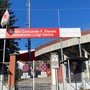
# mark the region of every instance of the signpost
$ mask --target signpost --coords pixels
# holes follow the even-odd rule
[[[77,38],[81,37],[81,32],[80,28],[13,28],[15,29],[10,30],[12,29],[7,30],[5,29],[1,29],[0,32],[0,39],[4,38],[7,39],[23,38],[60,38],[61,48],[61,59],[63,62],[63,56],[62,41],[62,37],[79,37]],[[56,69],[57,67],[58,69],[58,64],[57,55],[53,57],[52,60],[52,68]],[[27,65],[23,66],[23,71],[27,72],[29,69]],[[79,49],[80,57],[82,57],[81,53],[81,49],[80,40],[79,42],[80,38],[78,41],[79,45]],[[63,74],[64,76],[65,75],[64,72],[64,63],[62,66],[63,71],[62,69]],[[64,86],[64,88],[66,88],[65,85],[65,77],[63,76]],[[55,58],[56,60],[57,61],[54,60]],[[83,78],[83,75],[82,76]]]
[[[59,36],[59,28],[16,28],[12,29],[12,31],[11,33],[11,29],[7,30],[6,29],[0,30],[0,38],[6,38],[6,39],[13,38],[13,39],[16,38],[58,38]],[[2,36],[3,36],[4,37],[2,37]]]
[[[21,79],[26,79],[30,78],[30,74],[29,76],[28,73],[23,73],[23,76],[22,74]]]
[[[51,67],[54,68],[52,69],[59,68],[59,66],[58,55],[56,53],[52,53],[51,56]]]
[[[31,78],[30,77],[28,74],[29,67],[28,64],[24,64],[22,67],[23,72],[24,72],[22,76],[20,77],[23,79]]]
[[[47,66],[45,65],[47,64],[44,63],[40,64],[40,70],[42,71],[46,71]]]
[[[52,76],[52,90],[58,90],[58,81],[57,68],[59,68],[58,56],[57,53],[51,53],[51,64]]]
[[[22,69],[24,72],[28,72],[29,68],[28,64],[24,64],[22,68]]]
[[[60,33],[60,37],[81,37],[81,32],[80,28],[60,28],[60,32],[58,33]]]

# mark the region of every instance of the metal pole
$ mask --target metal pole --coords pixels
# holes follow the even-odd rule
[[[1,88],[2,88],[1,90],[3,90],[3,84],[4,80],[4,73],[3,72],[4,68],[2,64],[2,69],[1,82],[1,86],[2,84]],[[3,50],[3,65],[5,61],[5,53],[6,43],[6,39],[4,39],[4,43]]]
[[[28,26],[30,29],[30,0],[28,0]]]
[[[57,12],[58,12],[58,25],[60,29],[60,18],[59,14],[60,16],[59,12],[59,8]],[[58,90],[59,90],[59,77],[58,80],[58,85],[57,83],[58,87]]]
[[[63,90],[66,90],[66,85],[65,74],[66,76],[65,71],[65,67],[63,62],[62,66],[62,70],[63,80]],[[60,38],[60,42],[61,50],[61,60],[64,61],[63,57],[63,53],[62,44],[62,38]]]
[[[31,57],[30,56],[31,44],[31,40],[32,39],[28,38],[28,61],[30,61]],[[30,0],[28,0],[28,26],[30,29]]]
[[[81,67],[82,68],[81,77],[82,81],[82,85],[84,89],[85,87],[85,83],[84,82],[86,81],[83,80],[84,76],[83,65],[83,61]],[[79,50],[80,57],[82,57],[82,54],[80,41],[80,37],[78,37]]]
[[[69,78],[70,90],[71,90],[71,74],[70,71],[71,73],[70,68],[70,61],[68,59],[68,72]]]
[[[34,75],[35,77],[34,68],[34,59],[33,61],[33,90],[35,89],[35,82]]]
[[[71,86],[71,79],[70,68],[70,63],[68,59],[68,68],[69,78],[69,82]]]
[[[3,90],[3,88],[4,76],[3,69],[4,71],[4,66],[2,64],[2,68],[1,73],[2,71],[1,78],[1,90]],[[5,61],[5,55],[6,43],[6,39],[4,39],[4,43],[3,50],[3,62],[2,62],[4,65]],[[7,29],[7,23],[6,25],[6,31]]]
[[[60,17],[59,14],[60,16],[59,12],[59,8],[58,10],[58,26],[60,29]]]
[[[59,86],[58,77],[58,72],[56,68],[55,70],[56,76],[55,74],[56,78],[56,90],[59,90]]]
[[[3,52],[3,65],[5,61],[5,55],[6,43],[6,39],[4,39],[4,43]],[[7,29],[7,23],[6,25],[6,31]]]
[[[81,49],[80,38],[78,36],[78,38],[79,50],[80,57],[82,57],[82,53]]]
[[[5,53],[6,43],[6,39],[4,39],[4,43],[3,52],[3,65],[5,61]]]
[[[66,83],[65,78],[65,74],[66,76],[65,71],[65,67],[63,63],[62,65],[62,72],[63,76],[62,74],[63,78],[63,90],[66,90],[66,84],[65,81]],[[63,55],[62,42],[62,38],[60,38],[60,42],[61,50],[61,60],[64,61],[63,59]],[[58,25],[60,29],[60,19],[59,8],[58,10]]]

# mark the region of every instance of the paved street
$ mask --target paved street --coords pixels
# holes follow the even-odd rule
[[[35,86],[34,90],[51,90],[51,79],[49,78],[35,78],[35,81],[34,86]],[[33,79],[31,78],[26,80],[20,81],[17,83],[16,84],[16,90],[33,90]]]

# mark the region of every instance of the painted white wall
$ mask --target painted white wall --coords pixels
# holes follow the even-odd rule
[[[49,52],[60,49],[61,47],[60,46],[60,42],[53,44],[43,48],[37,51],[35,51],[35,56],[38,56],[43,54]],[[64,41],[62,41],[62,48],[66,48],[71,46],[79,44],[78,43],[78,39],[76,38],[72,38]],[[90,34],[85,35],[81,36],[80,41],[81,44],[85,43],[90,42]]]

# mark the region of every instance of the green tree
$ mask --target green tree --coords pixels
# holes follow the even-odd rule
[[[8,29],[13,28],[17,28],[19,27],[14,25],[17,20],[18,22],[18,19],[16,19],[16,15],[15,14],[10,8],[10,6],[13,4],[8,1],[10,0],[0,0],[0,22],[3,15],[6,10],[7,9],[8,9],[10,16],[9,25],[7,27]],[[8,39],[6,40],[6,44],[5,57],[5,61],[9,61],[9,54],[16,52],[18,52],[19,48],[18,46],[18,42],[14,39]],[[3,57],[2,58],[3,54],[3,50],[4,40],[2,39],[0,39],[0,63],[2,61]],[[6,28],[6,26],[2,27],[5,28]],[[0,28],[2,28],[1,25]]]

